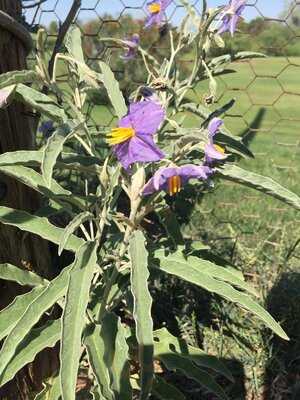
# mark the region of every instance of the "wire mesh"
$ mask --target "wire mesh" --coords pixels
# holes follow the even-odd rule
[[[300,6],[297,0],[287,2],[281,0],[272,5],[264,0],[250,0],[247,5],[246,22],[253,21],[250,29],[248,23],[241,23],[236,38],[238,44],[233,44],[229,50],[233,53],[236,46],[245,51],[253,49],[267,55],[267,58],[257,58],[235,62],[230,65],[228,73],[217,77],[218,85],[218,103],[221,104],[232,98],[236,98],[236,104],[225,116],[225,124],[235,135],[242,135],[256,156],[256,160],[243,161],[243,165],[252,170],[272,177],[292,190],[299,192],[300,146],[300,86],[299,82],[300,68]],[[268,241],[272,251],[279,245],[283,235],[291,241],[295,240],[299,234],[299,218],[279,202],[267,199],[250,191],[239,188],[228,183],[219,185],[216,189],[216,194],[208,196],[208,200],[201,204],[200,213],[203,218],[201,224],[209,219],[211,230],[210,239],[216,242],[221,238],[226,237],[225,241],[232,250],[236,250],[236,238],[243,244],[243,250],[246,254],[257,249],[257,244],[260,240],[265,241],[266,231],[260,237],[258,233],[262,225],[273,238]],[[104,45],[99,39],[108,33],[117,37],[123,37],[138,29],[142,32],[143,22],[147,14],[147,0],[82,0],[80,9],[76,17],[76,23],[83,32],[87,61],[92,64],[101,59],[108,61],[121,82],[125,79],[128,66],[120,61],[121,50],[113,45]],[[63,23],[72,4],[72,0],[48,0],[44,1],[26,0],[22,2],[24,7],[24,17],[33,30],[39,25],[47,27],[49,47],[53,46],[58,26]],[[107,104],[101,104],[101,98],[96,105],[90,105],[88,110],[91,123],[108,126],[114,122],[114,113]],[[180,0],[173,0],[167,11],[167,22],[174,26],[179,24],[184,14],[184,9]],[[202,84],[190,95],[199,102],[203,102],[208,84]],[[189,1],[199,14],[202,8],[202,0]],[[152,50],[168,44],[153,40]],[[222,5],[224,1],[212,1],[211,6]],[[182,62],[188,65],[191,61],[186,54]],[[143,77],[136,77],[136,85],[141,84]],[[125,18],[130,18],[134,22],[130,25]],[[258,35],[264,38],[260,41],[255,40]],[[242,240],[247,236],[247,242]]]

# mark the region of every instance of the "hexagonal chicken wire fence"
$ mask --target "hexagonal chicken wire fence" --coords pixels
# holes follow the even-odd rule
[[[227,74],[217,77],[218,85],[218,103],[222,104],[232,98],[236,98],[236,104],[225,116],[225,122],[234,134],[242,135],[256,154],[256,160],[251,167],[254,172],[259,166],[266,175],[273,176],[278,180],[295,190],[300,168],[300,86],[300,56],[296,47],[300,45],[300,5],[298,1],[286,2],[282,0],[271,2],[264,0],[248,0],[245,16],[246,21],[255,20],[250,30],[242,22],[237,37],[241,48],[246,51],[251,48],[254,35],[259,34],[265,37],[257,50],[270,56],[268,57],[239,61],[232,64]],[[130,25],[123,26],[127,18],[131,17],[133,21],[143,21],[147,14],[147,0],[82,0],[75,21],[82,31],[85,42],[85,51],[88,62],[92,64],[101,59],[108,61],[121,83],[126,74],[126,64],[118,62],[121,50],[113,45],[104,45],[100,39],[108,33],[121,38],[132,32]],[[261,196],[246,190],[234,189],[228,197],[222,199],[223,186],[217,190],[218,202],[212,214],[216,227],[225,222],[224,215],[232,222],[229,235],[231,241],[246,234],[255,238],[255,231],[259,225],[262,209],[281,215],[283,221],[288,210],[279,203],[268,200],[261,200]],[[40,25],[47,27],[49,46],[53,45],[58,26],[63,23],[72,5],[73,0],[23,0],[24,17],[33,31]],[[90,123],[108,126],[114,122],[114,114],[110,107],[100,102],[95,105],[90,105],[88,112]],[[168,24],[175,26],[179,24],[184,14],[184,9],[180,0],[173,0],[167,11]],[[252,228],[248,231],[239,227],[234,228],[235,216],[234,212],[237,199],[243,204],[243,218]],[[201,85],[192,94],[201,103],[205,97],[205,86]],[[201,12],[202,0],[191,0],[190,3],[199,14]],[[295,223],[295,213],[284,226],[286,230]],[[223,5],[225,1],[210,0],[211,6]],[[202,211],[205,215],[211,211],[209,204],[204,204]],[[150,47],[154,49],[162,45],[157,39]],[[264,201],[263,208],[257,208],[254,204]],[[269,230],[272,234],[272,217],[269,217]],[[188,64],[190,61],[187,54],[182,62]],[[136,85],[140,84],[143,79],[137,78]],[[236,74],[230,73],[230,69],[237,70]],[[273,243],[276,247],[278,239],[274,239]],[[229,184],[224,184],[227,191]],[[141,28],[141,23],[135,27]]]

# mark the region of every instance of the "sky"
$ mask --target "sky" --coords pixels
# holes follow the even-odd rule
[[[95,18],[99,15],[106,13],[112,14],[116,19],[124,10],[124,3],[128,7],[125,12],[143,18],[146,14],[141,9],[148,0],[82,0],[82,5],[79,17],[82,21]],[[276,18],[282,11],[286,0],[248,0],[248,5],[244,14],[244,17],[249,20],[258,16],[261,14],[266,17],[271,18]],[[63,20],[71,6],[73,0],[47,0],[42,6],[35,19],[36,23],[47,25],[54,19],[58,19]],[[180,4],[180,0],[174,0],[168,9],[168,15],[172,17],[172,22],[178,25],[183,15],[183,9],[175,6]],[[209,6],[213,7],[226,4],[228,0],[207,0]],[[26,19],[31,24],[35,10],[33,9],[26,13]],[[201,0],[190,0],[190,2],[200,9]],[[300,10],[300,5],[298,6]]]

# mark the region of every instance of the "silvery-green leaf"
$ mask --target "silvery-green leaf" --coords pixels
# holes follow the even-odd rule
[[[100,68],[103,76],[103,84],[106,90],[112,105],[119,119],[120,119],[127,114],[127,107],[122,93],[119,87],[119,84],[110,68],[105,62],[99,61]]]
[[[33,272],[26,270],[20,268],[15,266],[8,263],[4,263],[6,264],[0,264],[0,279],[3,280],[7,280],[16,282],[21,285],[26,286],[36,286],[43,285],[48,283],[49,282]]]
[[[31,83],[37,80],[38,79],[38,75],[35,71],[27,70],[22,70],[20,71],[11,71],[4,73],[0,75],[0,89],[5,88],[8,86],[14,85],[20,83]]]
[[[300,197],[294,193],[287,189],[282,186],[271,178],[260,175],[243,169],[235,165],[227,164],[222,167],[223,168],[218,168],[218,173],[221,177],[226,179],[243,185],[264,193],[281,201],[295,208],[295,209],[300,210]]]
[[[54,346],[60,338],[61,330],[60,324],[60,320],[48,321],[45,325],[39,328],[32,329],[28,335],[24,338],[18,346],[14,355],[12,359],[7,366],[0,378],[0,386],[2,386],[12,379],[13,379],[17,372],[25,366],[34,360],[37,354],[45,348],[50,348]]]
[[[45,115],[51,119],[59,123],[67,121],[67,116],[63,108],[56,103],[52,98],[30,87],[26,86],[22,84],[18,84],[16,88],[15,96],[17,100],[22,102],[30,106],[37,111],[38,111]]]
[[[1,223],[18,227],[21,230],[33,233],[58,245],[65,230],[57,227],[52,224],[45,218],[32,215],[24,211],[12,209],[7,207],[1,206],[0,209],[0,221]],[[69,239],[65,247],[67,250],[75,252],[83,244],[83,240],[73,235]]]
[[[86,309],[88,304],[90,287],[97,261],[97,242],[85,242],[76,253],[76,257],[69,274],[69,279],[62,319],[62,334],[60,356],[61,363],[60,372],[60,377],[63,400],[75,400],[75,396],[77,377],[82,344],[81,341],[82,332],[86,324]]]
[[[129,251],[131,263],[131,290],[134,301],[134,307],[133,314],[136,326],[136,334],[139,350],[139,359],[141,371],[141,381],[140,383],[141,389],[140,400],[147,400],[151,392],[154,371],[153,368],[153,323],[151,315],[152,298],[149,291],[148,284],[149,273],[148,266],[148,254],[145,245],[145,239],[143,233],[140,231],[136,231],[132,236],[129,247]]]
[[[185,261],[175,255],[171,254],[167,256],[159,252],[159,263],[158,268],[163,271],[176,276],[189,282],[199,286],[213,293],[215,293],[234,303],[238,304],[258,317],[268,327],[272,330],[279,336],[286,340],[290,340],[281,327],[267,311],[249,296],[235,289],[228,283],[216,279],[201,271],[201,259],[199,259],[199,268],[197,268],[187,260]]]
[[[45,386],[43,390],[38,394],[36,396],[33,400],[58,400],[60,399],[61,391],[60,385],[59,376],[49,378],[45,383],[44,386]]]
[[[42,287],[43,289],[39,295],[31,302],[21,317],[11,331],[5,340],[1,349],[0,354],[1,361],[0,368],[0,376],[1,376],[14,356],[17,350],[17,348],[22,341],[30,331],[33,326],[37,323],[42,315],[66,293],[69,272],[70,268],[65,268],[58,277],[51,281],[49,283],[46,287]]]

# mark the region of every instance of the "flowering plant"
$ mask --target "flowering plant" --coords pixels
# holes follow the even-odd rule
[[[204,255],[181,232],[176,213],[172,208],[172,200],[190,186],[203,195],[220,179],[230,180],[250,187],[300,209],[300,198],[270,179],[245,170],[235,165],[241,157],[254,157],[241,138],[233,135],[225,127],[221,116],[234,105],[234,100],[213,110],[209,106],[215,104],[218,89],[214,76],[221,73],[230,60],[260,56],[248,52],[225,57],[210,58],[210,47],[223,45],[222,34],[227,31],[234,33],[245,6],[244,0],[231,0],[227,6],[210,9],[203,0],[203,14],[198,16],[186,0],[181,0],[187,13],[178,30],[168,28],[170,55],[168,59],[158,60],[140,46],[139,33],[123,40],[108,38],[124,49],[123,57],[125,65],[134,57],[141,57],[148,72],[143,85],[138,88],[125,100],[115,77],[107,62],[101,61],[97,72],[86,64],[81,46],[81,35],[78,28],[71,27],[65,45],[68,52],[56,54],[52,77],[48,72],[44,47],[44,31],[39,31],[37,38],[37,62],[35,71],[19,71],[0,76],[0,82],[4,97],[2,106],[16,99],[30,106],[45,118],[40,127],[42,148],[34,151],[19,151],[0,155],[0,173],[9,175],[43,195],[46,207],[35,214],[0,206],[0,222],[40,236],[56,245],[58,254],[69,254],[70,263],[51,281],[30,271],[18,271],[16,267],[7,265],[4,277],[33,288],[0,313],[10,317],[4,329],[0,323],[0,337],[5,339],[0,352],[0,386],[4,385],[42,349],[60,343],[60,368],[37,398],[45,398],[50,391],[65,400],[75,400],[78,370],[85,371],[90,383],[90,395],[97,399],[148,399],[151,395],[161,399],[185,399],[181,389],[168,382],[167,370],[179,371],[222,399],[228,398],[225,389],[215,381],[216,373],[232,381],[232,374],[218,358],[190,345],[184,339],[173,336],[166,327],[154,326],[151,313],[152,301],[149,284],[162,275],[178,277],[237,304],[254,315],[283,339],[289,340],[280,325],[252,298],[258,294],[234,266],[216,264],[213,253]],[[105,90],[119,120],[110,130],[88,125],[86,107],[90,89]],[[145,29],[151,26],[157,29],[163,24],[170,1],[156,0],[149,2]],[[178,66],[179,55],[186,47],[193,48],[194,60],[189,76],[182,79]],[[202,105],[189,101],[189,92],[201,81],[207,82],[209,92]],[[56,79],[61,61],[68,67],[70,90],[65,90]],[[198,118],[198,124],[186,128],[185,121],[192,114]],[[57,304],[61,310],[56,320],[49,311]],[[63,214],[69,221],[61,227],[56,223]],[[36,324],[45,314],[49,320],[36,329]],[[39,90],[46,87],[47,95]]]

